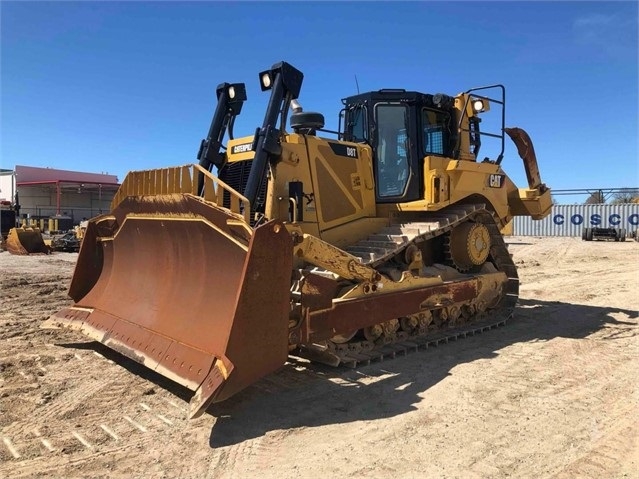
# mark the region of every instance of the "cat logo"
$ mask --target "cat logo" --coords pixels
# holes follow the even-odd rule
[[[494,174],[490,174],[489,177],[488,182],[488,186],[492,188],[501,188],[503,184],[503,181],[505,177],[505,175]]]
[[[244,153],[247,152],[252,151],[252,143],[245,143],[241,144],[235,145],[232,148],[232,154]]]

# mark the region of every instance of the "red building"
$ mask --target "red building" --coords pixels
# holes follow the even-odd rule
[[[14,177],[15,191],[13,200],[19,208],[20,218],[45,219],[58,216],[69,217],[74,225],[80,221],[109,211],[111,201],[119,187],[118,178],[114,175],[82,172],[16,165]]]

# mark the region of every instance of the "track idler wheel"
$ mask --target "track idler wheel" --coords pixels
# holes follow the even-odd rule
[[[400,324],[401,330],[410,333],[417,328],[419,323],[418,319],[416,315],[412,315],[408,317],[400,317]]]
[[[426,334],[428,327],[433,321],[433,316],[430,310],[419,312],[408,316],[400,318],[400,326],[401,330],[410,334],[415,330],[419,330],[419,334]]]
[[[418,330],[419,334],[426,334],[429,326],[433,321],[433,314],[428,310],[410,315],[406,317],[402,317],[399,322],[401,330],[410,334],[415,330]]]
[[[366,340],[374,342],[381,337],[384,331],[381,323],[376,325],[370,326],[363,329],[363,333]]]
[[[449,318],[448,312],[447,308],[441,308],[443,309],[436,310],[432,313],[434,317],[433,324],[439,328],[445,327],[445,325],[447,322]]]
[[[477,310],[475,306],[471,304],[465,304],[467,305],[462,305],[461,310],[461,316],[463,320],[463,322],[467,322],[475,315]]]
[[[400,323],[397,319],[393,319],[382,323],[382,325],[384,332],[384,340],[390,342],[395,338],[397,332],[400,328]]]
[[[463,273],[482,265],[488,259],[491,243],[489,230],[484,224],[471,222],[466,222],[454,228],[450,233],[448,249],[449,249],[450,260],[456,269]]]
[[[346,343],[352,339],[356,334],[358,330],[355,330],[350,333],[346,334],[341,334],[333,336],[330,340],[333,342],[337,344],[342,344]]]
[[[454,305],[447,308],[448,318],[448,324],[452,326],[456,325],[461,315],[461,310],[459,306]]]
[[[391,319],[391,320],[371,326],[367,327],[363,329],[363,334],[366,340],[373,342],[378,340],[391,341],[394,339],[397,332],[400,328],[400,321],[396,319]]]

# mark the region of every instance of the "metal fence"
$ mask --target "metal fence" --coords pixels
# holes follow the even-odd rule
[[[80,221],[89,219],[100,214],[109,212],[108,205],[106,209],[90,208],[75,207],[61,208],[60,215],[71,218],[74,224],[78,224]],[[20,214],[19,221],[26,220],[35,220],[46,219],[57,216],[55,207],[48,207],[26,208],[24,207],[20,209]]]
[[[549,216],[541,220],[533,220],[529,217],[515,217],[513,224],[513,234],[524,236],[556,236],[581,237],[583,229],[587,227],[624,228],[628,234],[639,229],[639,204],[621,204],[617,205],[605,204],[575,204],[573,205],[554,205]]]

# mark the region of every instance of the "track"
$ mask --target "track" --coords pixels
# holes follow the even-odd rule
[[[419,222],[392,225],[345,250],[350,253],[358,256],[363,263],[380,267],[413,244],[422,243],[447,234],[454,228],[469,220],[481,223],[487,227],[490,237],[490,258],[498,271],[506,272],[507,278],[502,298],[497,306],[486,311],[477,310],[472,314],[449,314],[450,308],[431,310],[432,323],[427,326],[392,333],[375,341],[354,339],[341,345],[327,340],[325,349],[314,345],[300,347],[298,354],[309,359],[333,365],[340,364],[353,368],[359,365],[367,365],[372,361],[393,358],[398,354],[404,354],[477,334],[504,325],[511,316],[517,302],[519,286],[517,271],[501,234],[490,212],[481,204],[451,207],[426,216],[422,215]],[[455,305],[458,310],[469,305]]]

